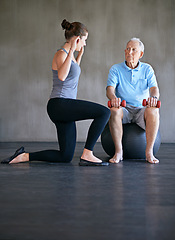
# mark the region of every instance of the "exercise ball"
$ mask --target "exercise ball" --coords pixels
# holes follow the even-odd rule
[[[145,131],[136,124],[134,123],[130,123],[128,124],[123,124],[123,136],[122,140],[123,150],[123,158],[126,159],[145,159],[146,141],[146,135]],[[115,149],[112,137],[110,131],[109,127],[109,123],[107,123],[107,124],[101,135],[101,140],[102,146],[104,150],[108,155],[112,157],[115,153]],[[161,141],[160,131],[158,130],[157,136],[154,145],[153,151],[154,155],[157,153],[160,147]]]

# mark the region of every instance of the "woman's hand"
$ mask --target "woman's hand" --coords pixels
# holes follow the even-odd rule
[[[81,48],[79,52],[80,55],[82,56],[84,52],[84,46],[82,47]]]
[[[84,47],[85,46],[81,47],[80,51],[78,53],[76,60],[78,64],[79,65],[80,65],[81,59],[83,55],[84,51]]]

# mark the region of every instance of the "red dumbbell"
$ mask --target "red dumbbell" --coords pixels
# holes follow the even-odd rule
[[[126,101],[124,99],[121,103],[122,108],[123,107],[126,107]],[[111,108],[112,106],[111,105],[111,101],[108,101],[108,107]]]
[[[143,101],[142,105],[144,106],[148,105],[148,103],[146,99],[143,99]],[[161,101],[157,101],[157,106],[155,107],[160,108],[161,106]]]

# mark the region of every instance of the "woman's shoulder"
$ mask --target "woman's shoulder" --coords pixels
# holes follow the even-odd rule
[[[56,55],[59,56],[60,55],[67,56],[68,52],[63,48],[61,48],[57,50]]]
[[[66,59],[67,55],[67,53],[62,49],[58,49],[56,53],[55,54],[54,59],[55,57],[56,61],[60,59],[62,61],[64,61]]]
[[[62,49],[58,49],[54,55],[52,63],[52,69],[58,69],[58,65],[59,67],[65,60],[67,56],[66,51],[65,53]]]
[[[68,53],[62,48],[61,48],[57,50],[55,54],[57,56],[67,56]]]

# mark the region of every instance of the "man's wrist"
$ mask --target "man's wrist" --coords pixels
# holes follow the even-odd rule
[[[115,99],[118,98],[114,95],[115,96],[111,96],[111,99]]]
[[[153,98],[158,99],[158,97],[156,96],[150,96]]]

